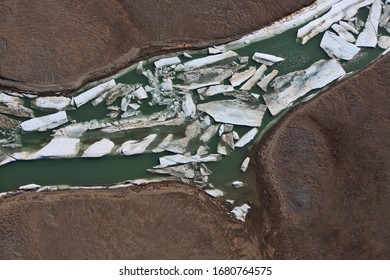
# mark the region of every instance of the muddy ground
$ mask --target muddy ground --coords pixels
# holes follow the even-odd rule
[[[258,246],[256,238],[251,238],[239,221],[231,218],[226,208],[217,203],[208,195],[194,188],[182,184],[172,183],[152,186],[110,190],[90,190],[60,191],[41,193],[27,193],[4,199],[0,198],[0,259],[226,259],[259,258]]]
[[[264,240],[266,257],[280,259],[390,259],[390,253],[390,123],[390,94],[389,81],[390,55],[387,55],[363,71],[345,80],[308,103],[299,106],[276,125],[259,145],[256,157],[259,174],[259,185],[265,193],[260,199],[264,202],[266,222]]]
[[[313,2],[313,0],[285,1],[279,0],[196,0],[174,0],[108,0],[76,1],[70,0],[40,1],[0,0],[0,86],[12,87],[29,91],[47,92],[69,90],[78,88],[87,82],[113,73],[139,59],[176,49],[187,49],[191,47],[201,47],[226,42],[263,27]]]

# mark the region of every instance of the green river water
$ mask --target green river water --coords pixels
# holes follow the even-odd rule
[[[148,153],[143,155],[125,156],[105,156],[101,158],[93,159],[76,158],[72,159],[47,159],[28,161],[17,161],[0,167],[0,192],[16,189],[22,185],[33,183],[44,185],[59,185],[88,186],[110,184],[141,178],[153,178],[157,175],[146,172],[146,169],[158,165],[158,158],[171,153],[164,153],[156,154]],[[274,69],[279,70],[279,76],[294,71],[308,68],[312,64],[321,59],[328,59],[327,55],[319,46],[323,34],[318,35],[303,46],[296,43],[296,28],[275,37],[249,45],[235,51],[241,56],[247,56],[252,57],[253,53],[258,52],[273,54],[285,58],[283,62],[268,68],[266,75]],[[240,171],[241,163],[249,154],[253,141],[248,145],[242,148],[238,148],[220,161],[206,164],[214,172],[209,178],[211,183],[217,188],[225,192],[224,199],[233,199],[237,203],[251,201],[253,197],[256,185],[256,174],[250,167],[245,174]],[[379,48],[373,49],[366,48],[362,50],[354,59],[348,62],[342,62],[343,67],[349,73],[359,70],[380,56],[383,51]],[[106,116],[107,110],[104,102],[94,108],[90,102],[77,110],[68,112],[72,119],[79,121],[85,121],[93,119],[102,119]],[[21,141],[25,147],[32,147],[49,141],[51,132],[24,134]],[[132,84],[137,83],[147,84],[147,79],[131,71],[118,78],[117,82]],[[267,111],[264,116],[260,135],[271,122],[275,123],[279,116],[274,117]],[[243,181],[247,185],[239,189],[232,188],[231,182],[236,180]],[[235,130],[241,136],[252,128],[235,126]],[[215,151],[219,140],[217,135],[209,145],[211,151]],[[367,9],[361,9],[359,15],[363,20],[367,15]],[[157,109],[146,106],[141,108],[144,112],[150,112]],[[255,85],[250,92],[261,94],[261,90]],[[130,135],[123,133],[117,140],[123,141]],[[207,52],[193,54],[193,58],[203,57]],[[165,135],[171,133],[172,127],[156,129],[167,130]],[[248,66],[260,66],[250,59]],[[380,29],[380,35],[388,35],[384,29]],[[133,135],[141,136],[136,132],[130,132],[133,140]],[[156,128],[142,133],[155,132]],[[43,112],[35,111],[38,117]],[[214,97],[207,100],[219,99]],[[182,59],[183,62],[190,59]],[[311,92],[305,96],[315,93]],[[261,97],[259,102],[263,102]]]

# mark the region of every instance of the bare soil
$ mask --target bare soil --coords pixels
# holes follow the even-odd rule
[[[40,193],[30,192],[0,200],[0,259],[226,259],[259,258],[258,246],[256,238],[251,238],[240,222],[229,215],[227,209],[205,193],[183,184],[172,183],[112,190],[83,190],[59,191]]]
[[[368,68],[346,79],[309,102],[299,106],[290,113],[273,128],[259,145],[256,154],[259,184],[264,208],[264,215],[260,220],[263,225],[263,243],[266,258],[285,259],[390,259],[390,136],[390,96],[389,79],[390,55],[387,55]]]
[[[285,1],[279,0],[196,0],[159,0],[64,0],[42,1],[0,0],[0,86],[14,88],[27,91],[46,92],[69,91],[80,87],[87,82],[113,73],[136,61],[156,54],[182,49],[197,48],[226,42],[263,27],[312,3],[314,0]]]

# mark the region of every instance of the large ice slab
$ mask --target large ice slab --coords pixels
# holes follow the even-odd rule
[[[168,58],[165,58],[155,61],[154,64],[156,68],[161,68],[181,63],[181,59],[180,61],[179,57],[172,57]]]
[[[340,24],[333,24],[331,27],[341,38],[350,43],[353,43],[357,40],[356,39],[353,35],[346,27]]]
[[[356,46],[365,47],[376,47],[377,43],[377,38],[379,21],[381,14],[382,5],[380,0],[375,0],[372,6],[368,17],[363,30],[359,35],[356,41]]]
[[[334,33],[332,32],[326,31],[321,41],[320,46],[328,55],[329,57],[337,59],[347,60],[351,60],[360,50],[361,49],[355,46],[355,45],[348,42],[344,39],[338,36]]]
[[[193,179],[195,176],[195,172],[193,168],[190,164],[185,164],[183,165],[174,166],[170,167],[160,168],[147,169],[148,172],[160,174],[165,174],[180,178],[182,178]]]
[[[83,105],[89,101],[97,97],[106,91],[112,88],[116,85],[116,83],[114,79],[113,79],[109,81],[101,84],[86,91],[75,97],[74,97],[73,101],[77,108]]]
[[[251,78],[239,89],[244,90],[245,90],[249,91],[263,76],[266,70],[267,70],[267,66],[263,64],[259,67]]]
[[[245,203],[240,206],[239,206],[234,207],[231,213],[233,213],[238,220],[245,221],[245,218],[248,212],[251,207],[247,204],[246,205]]]
[[[41,109],[53,109],[58,111],[62,110],[67,107],[71,104],[71,99],[67,97],[61,96],[50,96],[46,97],[39,97],[31,101],[31,105],[36,108]]]
[[[230,85],[215,85],[210,87],[206,89],[198,89],[198,93],[202,96],[204,97],[208,97],[223,93],[232,91],[235,89]]]
[[[27,118],[33,118],[34,114],[32,110],[28,108],[23,105],[24,103],[22,98],[14,96],[11,96],[7,94],[3,93],[0,92],[0,113],[13,116]]]
[[[263,97],[272,115],[275,115],[291,105],[295,100],[312,90],[322,88],[338,78],[343,77],[346,73],[340,64],[334,59],[330,60],[321,60],[313,64],[305,70],[296,71],[283,76],[278,77],[271,83],[275,91],[269,94],[264,94]]]
[[[256,68],[254,67],[250,67],[250,68],[242,72],[236,73],[235,72],[231,78],[230,77],[230,82],[233,87],[239,86],[241,84],[253,76],[256,71]]]
[[[284,61],[284,58],[278,57],[273,55],[257,52],[253,55],[252,59],[257,62],[260,63],[264,64],[268,66],[272,66],[275,63],[279,62]]]
[[[101,157],[110,153],[114,147],[115,145],[111,140],[107,139],[103,139],[94,143],[85,150],[83,155],[81,156],[83,157],[90,158],[94,158]]]
[[[217,63],[236,59],[239,56],[233,51],[227,51],[227,52],[220,54],[215,55],[211,55],[206,57],[192,60],[183,64],[186,70],[187,69],[188,70],[200,68],[209,65]]]
[[[198,110],[205,112],[215,119],[215,121],[223,123],[227,123],[246,126],[259,127],[261,126],[262,120],[266,107],[262,104],[249,104],[240,100],[222,100],[218,101],[215,101],[197,105]]]
[[[274,69],[272,72],[267,75],[258,83],[256,84],[265,92],[267,91],[268,85],[277,74],[278,76],[278,70]]]
[[[130,140],[122,144],[118,151],[119,152],[123,154],[128,156],[129,155],[141,154],[145,152],[147,148],[154,140],[157,136],[157,134],[151,134],[140,141],[136,140]]]
[[[45,146],[40,150],[33,154],[32,158],[68,158],[75,157],[78,153],[80,140],[76,138],[59,137],[53,139]]]
[[[45,131],[59,126],[68,122],[68,118],[66,112],[62,111],[56,113],[36,118],[31,119],[20,124],[21,129],[25,132],[38,131]]]
[[[246,145],[251,141],[254,139],[258,132],[258,130],[257,128],[253,128],[245,134],[236,142],[235,147],[242,147]]]
[[[343,0],[333,5],[331,9],[327,13],[320,17],[312,21],[298,30],[297,37],[300,42],[304,44],[312,38],[318,34],[328,29],[332,24],[337,22],[341,20],[350,18],[357,14],[359,8],[372,4],[375,0]]]
[[[182,155],[178,154],[179,155],[171,155],[162,157],[159,159],[160,163],[160,167],[159,165],[158,168],[176,165],[179,164],[194,163],[209,162],[213,162],[218,161],[222,159],[222,155],[218,154],[212,154],[204,156],[197,155],[189,156]]]

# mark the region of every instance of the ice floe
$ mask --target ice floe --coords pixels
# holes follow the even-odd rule
[[[90,158],[94,158],[101,157],[105,155],[110,154],[115,145],[111,140],[107,139],[101,139],[101,140],[94,143],[87,148],[84,152],[82,156],[83,157]]]
[[[248,143],[254,139],[257,134],[259,130],[257,128],[253,128],[245,134],[236,142],[235,147],[239,147],[240,148],[248,144]]]
[[[256,84],[265,92],[267,91],[268,85],[272,80],[274,78],[278,75],[278,70],[272,70],[272,72],[267,75],[258,83]]]
[[[217,63],[229,62],[239,57],[238,56],[234,51],[227,51],[227,52],[220,54],[212,55],[202,58],[192,60],[185,63],[183,65],[186,70],[190,70],[199,68]]]
[[[32,99],[31,104],[34,107],[40,109],[53,109],[59,111],[63,110],[71,104],[71,99],[67,97],[61,96],[50,96],[46,97],[39,97],[35,99]]]
[[[20,125],[21,129],[25,132],[38,131],[45,131],[49,129],[55,128],[68,122],[69,121],[66,112],[62,111],[60,111],[60,112],[31,119],[21,123]]]
[[[80,139],[75,138],[61,137],[53,138],[48,144],[38,151],[31,156],[30,159],[35,158],[70,158],[74,157],[78,154],[79,148]]]
[[[381,13],[382,6],[380,0],[374,0],[368,17],[363,30],[359,35],[356,41],[356,46],[365,47],[375,47],[377,44],[377,39],[379,20]]]
[[[222,197],[224,195],[223,191],[222,191],[218,189],[205,189],[205,192],[209,194],[210,196],[218,198],[216,197]]]
[[[126,156],[140,154],[144,153],[149,145],[154,141],[157,136],[157,134],[152,134],[142,139],[144,140],[131,140],[127,141],[124,143],[122,145],[117,151]]]
[[[262,104],[249,104],[239,100],[219,100],[197,105],[198,110],[205,112],[211,116],[214,120],[218,122],[234,124],[238,125],[258,127],[261,126],[262,121],[263,117],[266,107]]]
[[[263,65],[260,66],[253,75],[240,89],[243,90],[249,91],[263,76],[266,70],[267,70],[267,66],[263,64]]]
[[[390,46],[390,37],[388,36],[380,36],[378,42],[378,46],[383,49],[388,49]]]
[[[272,115],[275,115],[291,105],[295,100],[312,90],[322,88],[324,87],[333,81],[343,77],[346,73],[340,64],[334,59],[329,60],[321,60],[312,64],[310,67],[305,70],[300,70],[276,78],[272,83],[274,90],[272,93],[266,94],[263,97]]]
[[[273,55],[257,52],[253,55],[252,59],[257,62],[260,63],[264,64],[267,66],[271,66],[274,64],[279,62],[284,61],[284,58],[275,56]]]
[[[329,57],[337,59],[348,60],[350,60],[361,50],[353,44],[348,42],[344,39],[338,36],[334,33],[327,31],[326,31],[321,41],[320,46],[328,55]]]
[[[104,93],[106,91],[112,88],[116,85],[116,83],[114,79],[113,79],[109,81],[101,84],[86,91],[73,98],[74,103],[76,107],[80,107],[91,100],[96,98],[100,95]]]
[[[158,168],[170,166],[179,164],[194,163],[209,162],[213,162],[221,160],[222,156],[219,154],[211,154],[204,156],[197,155],[189,156],[177,154],[178,155],[173,155],[165,156],[160,158],[160,166],[158,166]]]
[[[297,37],[300,42],[304,44],[312,38],[318,34],[326,30],[333,24],[341,20],[348,19],[352,17],[357,14],[358,10],[362,7],[372,4],[375,0],[353,0],[355,1],[347,0],[340,1],[334,1],[338,3],[333,4],[328,12],[322,16],[312,21],[298,30]],[[331,4],[329,0],[329,4]]]
[[[233,87],[237,87],[238,86],[244,82],[252,77],[256,71],[256,68],[254,67],[250,67],[249,69],[242,72],[236,73],[234,73],[230,79],[230,82]]]
[[[168,58],[165,58],[158,60],[154,62],[155,67],[159,69],[159,68],[163,68],[169,66],[182,63],[180,62],[182,61],[178,58],[180,57],[172,57]]]
[[[182,165],[174,166],[162,168],[157,168],[147,169],[148,172],[159,174],[165,174],[180,178],[192,179],[195,177],[195,173],[194,168],[190,165],[192,164],[186,164]]]
[[[241,171],[245,173],[246,172],[249,165],[250,159],[249,157],[246,157],[242,163],[240,169]]]

